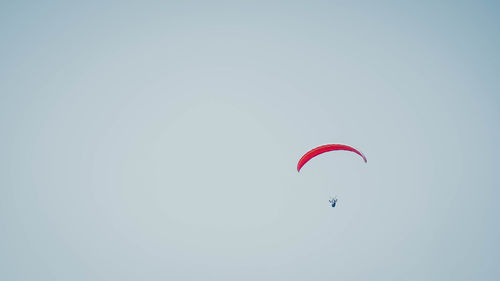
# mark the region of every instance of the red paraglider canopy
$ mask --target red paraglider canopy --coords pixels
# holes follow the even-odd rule
[[[310,160],[316,156],[326,152],[340,150],[350,151],[360,155],[363,159],[366,164],[367,160],[366,157],[359,151],[356,149],[350,146],[341,144],[326,144],[328,145],[323,145],[315,148],[309,151],[302,156],[297,165],[297,171],[300,172],[300,169]]]

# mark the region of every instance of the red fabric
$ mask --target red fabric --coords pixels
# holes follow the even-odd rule
[[[351,146],[339,144],[326,144],[328,145],[323,145],[315,148],[309,151],[302,156],[297,165],[297,171],[299,172],[302,167],[310,160],[316,156],[326,152],[340,150],[350,151],[360,155],[363,159],[366,164],[367,160],[366,157],[359,151]]]

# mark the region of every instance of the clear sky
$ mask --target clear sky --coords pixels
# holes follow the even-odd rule
[[[500,253],[499,193],[500,122],[500,6],[493,1],[196,1],[2,1],[0,8],[0,280],[7,280],[425,280],[498,280]],[[295,167],[300,156],[314,146],[327,143],[347,143],[361,150],[368,159],[367,165],[353,153],[335,152],[313,159],[298,174]],[[335,194],[339,199],[337,208],[330,208],[327,199]]]

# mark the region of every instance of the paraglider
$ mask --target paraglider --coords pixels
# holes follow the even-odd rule
[[[333,151],[341,150],[354,152],[362,157],[365,163],[368,162],[366,158],[361,152],[354,148],[350,146],[341,144],[326,144],[328,145],[323,145],[315,148],[309,151],[302,156],[297,165],[297,171],[300,172],[301,168],[310,160],[315,157],[326,152]]]
[[[303,155],[300,159],[297,165],[297,171],[299,172],[305,164],[313,158],[321,154],[332,151],[348,151],[353,152],[361,156],[365,163],[367,163],[366,157],[358,150],[350,146],[341,144],[327,144],[314,148]],[[329,200],[332,208],[336,206],[338,200],[335,196]]]
[[[332,198],[328,201],[330,202],[332,207],[335,207],[338,199],[335,197]]]

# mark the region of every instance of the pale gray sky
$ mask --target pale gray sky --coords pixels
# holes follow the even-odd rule
[[[0,280],[348,280],[497,280],[500,272],[499,178],[500,109],[499,5],[485,1],[417,1],[413,3],[338,1],[161,1],[113,2],[18,1],[0,4]],[[314,146],[327,143],[347,143],[361,150],[369,158],[366,165],[356,154],[335,152],[314,159],[298,174],[295,167],[300,156]],[[339,196],[338,208],[333,209],[327,204],[330,195]]]

